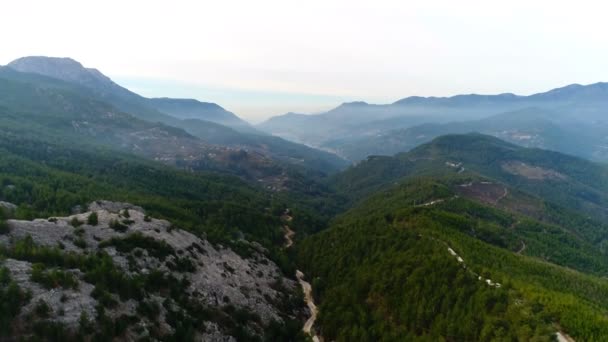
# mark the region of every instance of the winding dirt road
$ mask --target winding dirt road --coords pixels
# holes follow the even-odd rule
[[[522,239],[521,241],[522,245],[520,249],[517,252],[517,254],[521,254],[525,251],[526,247],[526,245],[524,241]]]
[[[574,342],[574,339],[568,335],[563,332],[559,331],[557,332],[556,333],[556,338],[558,342]]]
[[[284,228],[285,232],[284,237],[286,241],[284,248],[290,248],[293,244],[293,238],[295,235],[296,234],[289,226],[285,225]]]
[[[316,320],[318,313],[318,309],[314,301],[311,284],[303,279],[305,278],[304,273],[299,270],[296,270],[296,277],[303,291],[306,304],[310,311],[310,316],[303,326],[302,331],[310,336],[311,336],[313,342],[319,342],[323,339],[316,335],[315,331],[312,329]],[[286,223],[283,228],[285,232],[284,237],[286,241],[284,248],[289,248],[294,245],[293,237],[295,236],[296,232],[291,229]],[[288,208],[281,217],[282,220],[287,223],[293,221]]]
[[[312,337],[313,342],[318,342],[321,340],[319,338],[312,329],[317,317],[318,313],[318,309],[314,302],[314,299],[312,295],[312,287],[309,283],[304,280],[304,275],[301,271],[297,270],[296,272],[296,276],[302,288],[304,293],[305,301],[311,313],[311,315],[307,321],[306,321],[302,330],[307,334]]]
[[[505,187],[503,187],[503,192],[504,190],[503,194],[496,199],[495,204],[498,204],[499,201],[503,199],[507,196],[508,196],[509,193],[507,188]]]
[[[434,205],[440,203],[458,198],[458,195],[456,195],[449,198],[439,199],[430,201],[422,204],[416,205],[414,206],[417,207],[425,207]]]

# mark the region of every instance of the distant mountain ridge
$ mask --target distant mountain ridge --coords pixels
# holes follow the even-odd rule
[[[232,113],[227,111],[217,104],[201,102],[193,99],[149,99],[141,96],[117,84],[96,69],[86,68],[80,63],[70,58],[62,58],[38,56],[20,58],[11,62],[7,66],[20,72],[34,73],[81,85],[93,90],[102,97],[110,100],[114,98],[129,102],[130,106],[125,106],[121,109],[132,112],[134,103],[151,111],[157,111],[179,119],[186,118],[193,118],[222,124],[236,129],[253,130],[250,125]],[[166,120],[166,118],[158,118]]]
[[[74,91],[107,103],[119,110],[145,121],[153,123],[160,123],[183,130],[207,144],[218,145],[234,150],[249,152],[251,156],[258,155],[285,163],[323,172],[333,172],[347,166],[347,162],[333,154],[290,142],[258,131],[235,115],[216,104],[202,102],[191,99],[171,99],[167,98],[149,99],[139,95],[115,83],[95,69],[87,69],[78,62],[69,58],[41,57],[25,57],[16,60],[0,68],[3,76],[19,82],[26,80],[35,84],[42,82],[45,86],[65,88],[67,84],[59,84],[51,80],[60,80],[80,87]]]
[[[385,131],[371,136],[366,136],[343,140],[338,139],[326,142],[323,146],[352,161],[362,160],[371,155],[393,155],[400,152],[404,152],[444,134],[461,134],[475,132],[491,135],[510,142],[526,147],[533,147],[546,149],[583,157],[591,160],[604,161],[608,159],[607,152],[605,148],[607,123],[598,121],[590,122],[573,122],[573,120],[563,120],[563,115],[555,111],[536,108],[527,108],[519,110],[512,111],[477,120],[442,123],[427,123],[405,128]]]
[[[512,101],[531,101],[550,99],[554,98],[561,99],[572,97],[584,96],[588,98],[594,98],[606,101],[604,97],[608,91],[608,83],[604,82],[599,82],[587,85],[572,84],[542,92],[529,95],[518,95],[511,93],[505,93],[493,95],[471,94],[456,95],[449,97],[428,97],[412,96],[404,98],[393,103],[395,105],[411,104],[416,103],[439,104],[443,105],[450,104],[464,104],[474,102],[479,104]]]
[[[274,135],[329,151],[353,162],[357,162],[371,155],[390,155],[406,151],[443,134],[458,134],[476,132],[492,135],[523,146],[543,148],[570,154],[598,161],[608,161],[608,91],[608,83],[600,82],[587,85],[574,84],[527,96],[505,93],[494,95],[469,94],[446,97],[430,97],[410,96],[389,104],[369,104],[361,101],[346,103],[324,113],[311,115],[293,114],[274,117],[260,124],[258,128]]]
[[[32,56],[19,58],[6,65],[15,70],[22,72],[36,73],[50,77],[87,86],[93,86],[98,87],[102,86],[108,89],[120,87],[96,69],[90,68],[85,68],[82,64],[71,58],[52,58],[40,56]]]
[[[241,119],[233,113],[226,110],[222,107],[214,103],[203,102],[193,99],[185,99],[165,98],[153,98],[149,99],[149,105],[158,110],[180,119],[196,119],[208,121],[216,123],[233,128],[239,131],[263,134],[256,130],[249,124]]]

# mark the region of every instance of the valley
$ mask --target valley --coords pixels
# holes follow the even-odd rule
[[[303,329],[304,332],[312,337],[313,342],[318,342],[321,340],[312,330],[312,329],[317,318],[318,310],[316,306],[312,297],[312,288],[310,284],[304,280],[304,275],[299,269],[296,273],[296,276],[301,286],[304,293],[304,298],[308,308],[311,312],[310,317],[305,323]]]
[[[0,298],[7,303],[0,313],[0,335],[33,340],[282,341],[383,341],[604,340],[608,335],[606,313],[608,309],[608,169],[592,150],[568,149],[570,142],[561,142],[563,127],[576,103],[604,89],[602,84],[568,88],[571,103],[560,105],[543,94],[527,97],[410,98],[385,107],[354,102],[317,116],[288,115],[254,127],[218,105],[189,99],[147,98],[125,89],[99,72],[70,59],[25,58],[0,68]],[[297,120],[298,138],[320,150],[278,138],[260,130],[277,127],[290,134],[289,120]],[[453,124],[449,116],[466,112],[469,120]],[[579,141],[584,147],[596,139],[594,133]],[[353,122],[336,130],[334,123],[347,119]],[[542,111],[518,108],[532,104],[543,107]],[[560,124],[544,112],[559,113]],[[334,150],[348,160],[319,149]],[[407,124],[400,113],[412,114]],[[493,130],[502,121],[507,126]]]
[[[305,280],[305,275],[300,270],[296,270],[295,276],[302,289],[304,296],[304,300],[310,312],[310,316],[306,321],[302,329],[303,332],[311,337],[313,342],[318,342],[323,340],[313,331],[313,328],[318,314],[318,310],[313,297],[311,284]],[[296,233],[287,225],[284,226],[285,231],[285,235],[284,235],[286,242],[284,246],[285,249],[292,247],[294,243],[293,238]],[[290,214],[289,208],[284,213],[281,217],[282,221],[288,224],[294,219]]]
[[[0,342],[608,342],[608,78],[607,3],[596,1],[396,1],[392,0],[224,1],[40,1],[4,0],[1,8],[0,91]]]

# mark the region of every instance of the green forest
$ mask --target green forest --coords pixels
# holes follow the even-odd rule
[[[32,301],[32,293],[18,286],[19,278],[0,265],[0,341],[32,322],[22,340],[43,341],[104,341],[124,337],[128,328],[146,321],[155,322],[163,312],[169,328],[164,334],[154,327],[146,340],[193,341],[206,326],[241,341],[307,341],[302,326],[309,315],[295,270],[305,273],[320,312],[312,330],[328,341],[553,341],[559,331],[579,341],[607,341],[608,333],[608,166],[559,153],[518,146],[481,134],[447,135],[395,156],[372,156],[343,170],[347,162],[332,154],[261,133],[244,133],[201,120],[181,121],[148,106],[145,98],[119,87],[109,91],[0,67],[0,201],[12,204],[0,209],[0,262],[7,266],[9,259],[29,263],[28,279],[45,291],[79,290],[80,278],[92,286],[96,316],[80,316],[77,330],[64,327],[44,301]],[[192,303],[186,294],[190,280],[174,274],[192,274],[199,266],[183,251],[144,234],[130,232],[134,219],[124,208],[103,226],[115,236],[88,242],[100,248],[87,250],[84,227],[98,227],[104,216],[71,217],[68,223],[74,247],[39,245],[32,236],[11,236],[11,219],[56,223],[59,217],[86,211],[88,204],[102,200],[130,203],[146,210],[140,217],[146,224],[158,219],[167,219],[167,234],[181,228],[225,254],[276,267],[277,272],[243,267],[242,274],[270,277],[270,292],[263,295],[256,280],[249,281],[256,289],[244,295],[243,302],[255,306],[262,299],[279,308],[280,314],[266,324],[246,306],[233,305],[227,296],[217,295],[216,306]],[[135,256],[155,258],[167,269],[139,270]],[[108,313],[122,301],[133,301],[132,311],[113,318]],[[225,262],[214,270],[220,280],[236,270]],[[128,255],[122,268],[111,253]],[[230,283],[228,290],[241,291],[244,284]],[[17,320],[27,305],[34,310]],[[293,230],[293,244],[287,244],[288,230]]]
[[[573,270],[578,269],[601,275],[605,274],[605,254],[591,245],[574,247],[570,238],[553,234],[544,224],[529,218],[524,229],[509,230],[514,214],[480,205],[467,199],[455,198],[445,182],[429,179],[410,181],[391,190],[371,197],[359,206],[336,218],[328,229],[303,241],[298,248],[298,261],[311,275],[316,296],[321,304],[320,326],[324,337],[341,341],[363,340],[400,341],[406,335],[408,340],[480,340],[551,340],[557,330],[563,329],[576,339],[588,341],[601,341],[607,336],[605,311],[608,286],[604,279]],[[513,250],[520,238],[536,245],[528,247],[525,254],[517,254]],[[416,206],[438,197],[451,199],[433,206]],[[447,249],[452,248],[465,261],[461,264]],[[502,284],[499,288],[489,285],[478,277]]]

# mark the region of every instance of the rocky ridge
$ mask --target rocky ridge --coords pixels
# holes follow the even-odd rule
[[[277,266],[264,256],[262,246],[253,245],[255,251],[249,258],[243,258],[230,249],[213,245],[206,240],[191,233],[172,226],[169,221],[148,217],[142,208],[124,203],[97,201],[89,205],[88,211],[66,217],[55,217],[30,221],[8,220],[9,232],[0,236],[0,244],[7,254],[0,266],[9,270],[11,279],[30,297],[28,303],[22,307],[19,314],[26,323],[31,316],[39,315],[40,306],[47,306],[48,321],[60,324],[67,331],[82,331],[83,317],[93,319],[102,315],[114,320],[127,320],[131,322],[119,336],[127,340],[150,337],[176,336],[180,327],[173,317],[181,315],[201,324],[196,330],[197,339],[208,341],[234,341],[234,327],[244,327],[245,333],[254,336],[263,336],[265,327],[274,322],[281,323],[286,314],[279,306],[292,296],[296,285],[294,281],[283,277]],[[89,281],[92,271],[84,267],[61,267],[48,261],[40,261],[31,250],[36,247],[45,248],[59,254],[85,258],[95,256],[106,255],[124,279],[147,279],[150,283],[144,282],[145,291],[140,296],[126,296]],[[68,286],[33,279],[35,270],[42,268],[42,279],[53,272],[64,272],[76,283]],[[229,323],[230,317],[238,316],[244,321],[237,325]],[[29,253],[19,252],[24,245],[32,247]],[[152,315],[145,315],[146,307],[154,307]]]

